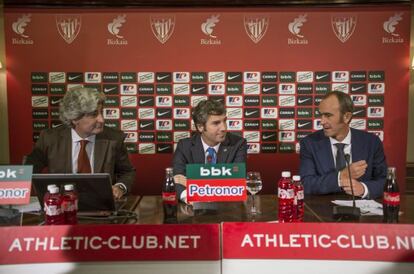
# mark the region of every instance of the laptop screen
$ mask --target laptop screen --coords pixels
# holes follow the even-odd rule
[[[62,191],[65,184],[73,184],[78,194],[78,211],[81,212],[104,211],[115,211],[115,204],[112,192],[112,187],[110,174],[104,173],[96,173],[94,174],[33,174],[32,179],[32,183],[33,185],[42,208],[44,207],[43,198],[47,190],[47,186],[51,184],[57,185]]]

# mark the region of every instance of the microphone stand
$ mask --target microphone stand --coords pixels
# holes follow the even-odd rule
[[[333,218],[339,221],[343,220],[352,221],[358,221],[360,217],[361,213],[360,212],[360,208],[356,207],[355,198],[353,187],[349,162],[350,156],[351,155],[347,154],[345,155],[344,155],[346,163],[348,174],[349,181],[351,189],[352,199],[353,203],[352,207],[344,206],[335,206],[333,209]]]

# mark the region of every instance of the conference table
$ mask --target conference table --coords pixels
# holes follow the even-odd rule
[[[250,195],[246,202],[220,202],[214,203],[213,209],[194,209],[195,207],[182,203],[178,203],[177,220],[179,224],[204,223],[237,222],[277,222],[278,218],[278,204],[276,195],[263,194],[255,196],[256,206],[260,210],[260,214],[253,215],[249,213],[252,201]],[[334,218],[332,213],[335,205],[330,201],[339,199],[344,200],[348,200],[349,196],[338,194],[332,195],[314,195],[305,197],[305,207],[304,222],[338,222]],[[143,196],[140,201],[135,211],[137,214],[137,224],[162,224],[164,216],[162,200],[161,196]],[[400,210],[402,213],[399,219],[401,223],[414,224],[414,195],[402,195]],[[357,222],[364,223],[382,223],[382,216],[368,216],[362,215]]]

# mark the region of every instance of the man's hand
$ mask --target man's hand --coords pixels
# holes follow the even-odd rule
[[[124,191],[118,186],[117,185],[113,185],[112,188],[113,195],[115,199],[119,199],[124,195]]]
[[[364,187],[361,182],[357,181],[356,179],[352,179],[352,183],[354,192],[354,195],[359,197],[363,196],[365,190]],[[345,192],[350,195],[352,195],[351,187],[349,183],[349,180],[345,181],[347,182],[340,182],[342,183],[342,187]]]
[[[187,184],[187,180],[186,176],[179,174],[180,175],[175,175],[174,178],[174,180],[176,184],[180,184],[184,186],[185,188]]]
[[[368,166],[365,160],[361,160],[350,164],[349,166],[351,175],[351,179],[357,179],[363,176],[365,173],[367,166]],[[347,168],[346,166],[340,173],[342,173],[340,175],[341,185],[348,184],[349,186],[349,178]]]

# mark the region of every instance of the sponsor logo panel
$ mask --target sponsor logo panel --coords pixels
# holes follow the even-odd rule
[[[121,130],[124,131],[137,131],[138,127],[138,125],[137,120],[121,120]]]
[[[155,154],[155,144],[153,143],[141,143],[138,145],[139,149],[139,154]]]

